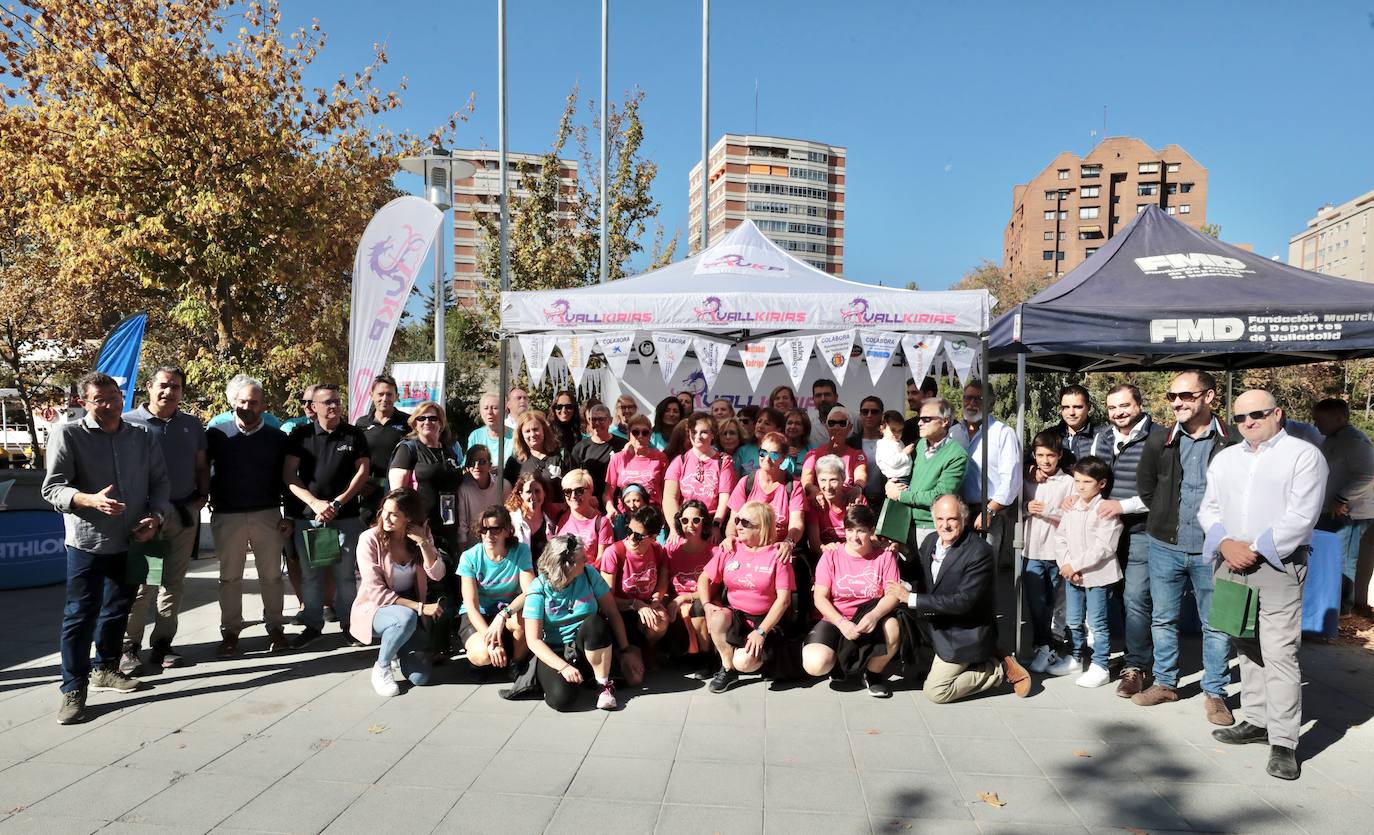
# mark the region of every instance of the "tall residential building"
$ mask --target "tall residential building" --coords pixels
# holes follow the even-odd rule
[[[766,136],[723,134],[710,151],[709,203],[710,239],[713,243],[748,217],[767,237],[798,258],[833,275],[843,276],[845,163],[846,149],[825,143]],[[700,250],[702,175],[700,161],[689,174],[689,254]]]
[[[1063,275],[1083,262],[1147,205],[1158,205],[1184,223],[1199,228],[1206,223],[1207,171],[1177,144],[1156,150],[1137,138],[1109,136],[1084,157],[1063,151],[1029,183],[1014,186],[1011,217],[1004,232],[1004,271],[1016,273]]]
[[[450,287],[454,303],[462,307],[472,307],[476,305],[478,287],[486,280],[478,273],[479,254],[487,244],[478,222],[479,214],[497,215],[499,211],[500,174],[498,150],[455,150],[452,157],[473,164],[476,170],[471,177],[454,181],[454,269]],[[508,195],[513,209],[515,201],[528,195],[520,182],[526,172],[537,173],[542,165],[543,155],[507,152]],[[570,227],[576,223],[575,207],[578,165],[574,160],[560,159],[560,188],[563,196],[557,218]]]
[[[1338,206],[1327,205],[1317,211],[1316,216],[1306,222],[1306,230],[1290,238],[1288,261],[1290,265],[1343,278],[1374,282],[1374,260],[1368,252],[1369,235],[1374,222],[1374,189]]]

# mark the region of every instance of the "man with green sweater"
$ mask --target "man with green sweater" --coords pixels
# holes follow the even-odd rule
[[[908,506],[911,513],[911,527],[908,542],[912,554],[916,553],[924,539],[935,531],[931,508],[936,499],[945,494],[958,494],[968,463],[968,455],[961,445],[950,441],[949,432],[954,416],[953,408],[947,400],[936,397],[923,400],[918,418],[920,438],[912,454],[912,467],[908,486],[892,480],[885,486],[888,498]]]

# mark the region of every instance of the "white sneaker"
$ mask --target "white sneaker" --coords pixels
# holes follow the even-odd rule
[[[1051,647],[1047,645],[1043,645],[1035,647],[1033,657],[1028,667],[1031,672],[1039,674],[1045,673],[1050,663],[1052,658],[1056,658],[1055,654]]]
[[[1053,676],[1064,676],[1083,672],[1085,662],[1070,655],[1060,656],[1056,654],[1052,658],[1045,672]]]
[[[372,671],[372,685],[377,694],[384,697],[393,697],[399,694],[399,687],[393,679],[390,665],[379,667],[374,665]]]
[[[1090,688],[1100,687],[1106,684],[1110,681],[1110,672],[1105,668],[1094,664],[1089,666],[1086,672],[1076,679],[1075,684],[1081,687]]]

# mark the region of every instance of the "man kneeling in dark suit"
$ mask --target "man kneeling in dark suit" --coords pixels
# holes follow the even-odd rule
[[[1011,656],[997,647],[993,557],[990,547],[978,536],[970,535],[967,526],[968,509],[958,496],[944,494],[931,506],[936,535],[926,538],[915,561],[903,566],[907,581],[889,583],[885,593],[901,601],[915,622],[921,640],[935,653],[923,687],[925,695],[934,703],[950,703],[1009,683],[1018,697],[1028,696],[1031,681],[1028,672]]]

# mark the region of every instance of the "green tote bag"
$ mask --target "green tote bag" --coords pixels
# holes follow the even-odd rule
[[[303,536],[307,563],[313,568],[323,568],[339,563],[341,556],[341,533],[337,528],[325,527],[314,527],[305,529]]]
[[[1217,577],[1215,581],[1208,621],[1212,627],[1224,633],[1237,638],[1254,638],[1256,634],[1259,597],[1257,591],[1246,584]]]

